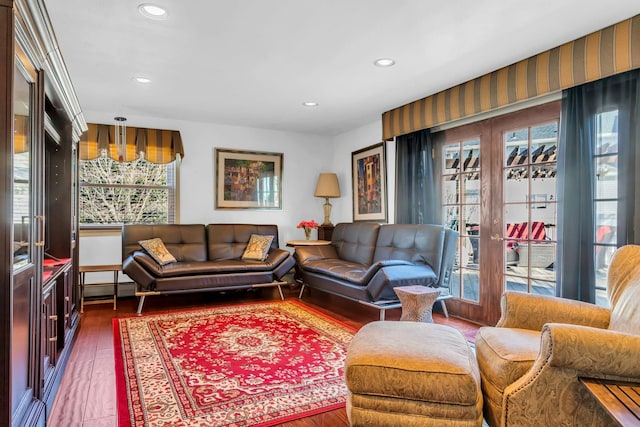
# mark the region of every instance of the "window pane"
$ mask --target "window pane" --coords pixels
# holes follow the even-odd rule
[[[459,144],[453,144],[451,145],[445,145],[443,152],[443,170],[445,174],[450,174],[454,173],[459,170],[460,166],[459,161],[460,152],[459,154]]]
[[[461,203],[470,204],[478,204],[480,200],[480,181],[478,173],[473,173],[469,174],[462,174],[462,181],[464,188],[464,197]]]
[[[527,128],[504,133],[504,141],[505,153],[504,157],[506,166],[516,166],[521,164],[528,163],[528,129]]]
[[[618,110],[611,110],[613,111],[604,112],[596,115],[596,132],[597,134],[595,150],[595,155],[612,154],[618,154]]]
[[[480,141],[478,137],[467,140],[447,144],[443,147],[442,158],[442,190],[443,222],[446,227],[457,230],[460,234],[451,284],[451,294],[457,297],[479,301],[479,273],[478,268],[479,244],[480,200]]]
[[[443,181],[443,204],[447,205],[459,203],[460,199],[459,198],[459,180],[455,179],[456,180],[447,180]],[[457,175],[452,176],[457,178]]]
[[[117,162],[105,156],[94,160],[79,162],[80,190],[80,224],[168,223],[173,223],[175,219],[175,163],[167,164],[155,164],[142,159],[131,162]]]
[[[595,203],[595,228],[596,243],[616,245],[617,239],[617,201],[604,201]]]
[[[479,170],[480,162],[479,139],[473,139],[475,140],[465,141],[463,145],[463,162],[462,169],[466,172],[475,171]]]
[[[603,306],[608,306],[608,300],[606,296],[608,268],[613,254],[617,246],[618,194],[618,109],[600,113],[595,115],[596,135],[594,154],[594,165],[595,169],[594,186],[595,195],[594,208],[594,232],[595,236],[594,251],[596,288],[596,304]]]
[[[618,158],[617,154],[612,156],[596,157],[596,179],[595,183],[596,199],[617,199],[618,195],[618,187],[617,183],[618,173]]]

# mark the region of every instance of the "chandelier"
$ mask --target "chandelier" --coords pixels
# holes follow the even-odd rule
[[[114,117],[115,125],[115,143],[117,150],[118,157],[118,161],[121,162],[125,161],[126,157],[126,125],[125,123],[127,119],[121,116]]]

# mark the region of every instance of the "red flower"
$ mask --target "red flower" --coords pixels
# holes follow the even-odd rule
[[[319,224],[314,220],[309,220],[311,221],[302,221],[298,224],[296,228],[309,228],[313,229],[318,228]]]

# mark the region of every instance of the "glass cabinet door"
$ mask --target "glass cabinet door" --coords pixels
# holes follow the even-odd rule
[[[32,208],[32,164],[31,141],[31,98],[32,84],[27,79],[28,74],[22,70],[17,64],[14,75],[14,82],[13,105],[14,109],[13,168],[13,265],[15,270],[30,264],[33,256],[31,252],[32,232],[31,221],[33,217]]]

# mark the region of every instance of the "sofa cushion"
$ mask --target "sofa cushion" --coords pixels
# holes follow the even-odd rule
[[[358,264],[371,265],[373,262],[373,256],[376,243],[378,236],[379,224],[367,222],[361,222],[357,223],[341,223],[336,225],[332,235],[332,244],[336,249],[339,258],[351,262]]]
[[[540,349],[541,331],[512,328],[488,327],[483,327],[478,330],[475,342],[477,357],[482,375],[482,385],[486,397],[500,404],[505,388],[521,377],[532,367]]]
[[[276,225],[231,224],[209,224],[207,227],[207,255],[209,260],[239,259],[241,258],[252,235],[264,235],[274,236],[270,247],[273,249],[278,248],[278,229]]]
[[[366,265],[339,259],[310,259],[305,262],[303,268],[308,271],[325,275],[348,281],[352,283],[363,285],[367,283],[364,280],[365,274],[370,266]]]
[[[443,227],[436,225],[398,224],[381,226],[376,244],[373,261],[394,259],[399,260],[406,260],[418,264],[424,264],[428,265],[435,271],[440,271],[440,265],[444,248],[445,231]]]
[[[348,389],[355,394],[448,404],[470,406],[475,408],[481,398],[480,381],[476,359],[462,334],[457,330],[449,326],[416,322],[386,322],[376,321],[363,326],[354,337],[348,349],[345,364],[345,379]]]
[[[274,238],[275,237],[271,235],[265,236],[254,234],[251,237],[241,258],[244,260],[256,260],[261,261],[265,260],[267,256],[270,249],[271,244]]]
[[[340,279],[345,280],[358,285],[366,285],[381,268],[396,266],[413,266],[414,264],[408,261],[398,260],[391,260],[379,261],[369,266],[355,263],[338,259],[317,259],[311,258],[304,261],[303,268],[306,270],[321,274],[325,274]],[[431,273],[431,278],[436,276],[430,268],[425,274]]]
[[[161,238],[152,238],[154,239],[142,240],[138,242],[143,249],[155,260],[158,264],[163,265],[176,262],[176,258],[168,251],[163,242]]]
[[[155,262],[147,253],[139,251],[133,253],[133,257],[135,261],[141,265],[156,278],[162,278],[182,276],[191,276],[211,274],[253,272],[261,272],[272,271],[290,256],[288,251],[280,249],[271,250],[267,258],[263,261],[243,260],[239,259],[233,260],[202,261],[192,262],[180,262],[180,261],[162,266]]]
[[[136,251],[141,249],[138,241],[156,238],[160,238],[169,252],[175,257],[177,261],[205,261],[207,258],[207,251],[205,227],[200,224],[161,224],[157,225],[139,224],[123,225],[122,232],[122,252],[123,260]]]

